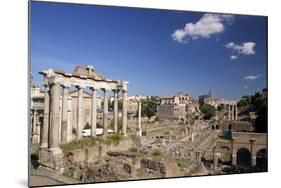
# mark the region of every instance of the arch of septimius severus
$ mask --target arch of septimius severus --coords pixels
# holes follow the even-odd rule
[[[88,88],[92,91],[91,114],[91,135],[96,137],[97,113],[97,94],[98,90],[103,90],[103,99],[104,103],[103,108],[103,135],[108,135],[108,108],[109,92],[113,90],[114,96],[114,104],[113,115],[114,125],[113,131],[118,133],[118,93],[122,92],[122,134],[126,137],[127,127],[127,105],[128,85],[128,81],[112,80],[103,77],[91,66],[87,66],[83,67],[79,66],[75,68],[74,73],[67,73],[63,71],[58,71],[50,69],[40,72],[44,77],[45,94],[44,97],[44,108],[43,125],[40,136],[40,146],[39,159],[41,164],[54,169],[59,169],[62,161],[62,152],[59,146],[60,143],[66,143],[70,141],[68,138],[69,131],[72,131],[71,126],[68,120],[68,99],[69,89],[71,86],[75,86],[78,92],[77,105],[77,112],[72,112],[77,114],[76,122],[76,140],[82,139],[83,119],[84,114],[83,111],[83,90]],[[60,98],[62,98],[62,110],[60,110]]]

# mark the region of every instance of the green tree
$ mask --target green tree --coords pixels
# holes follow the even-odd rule
[[[152,97],[145,99],[141,101],[142,103],[142,116],[148,116],[146,117],[150,118],[156,114],[156,110],[158,102],[158,98],[152,96]]]
[[[267,103],[267,98],[260,96],[255,101],[255,105],[254,109],[255,109],[257,115],[255,127],[255,131],[258,132],[263,132],[263,133],[267,132],[268,126]]]
[[[219,111],[225,110],[224,109],[224,105],[222,104],[218,106],[217,109]]]
[[[201,112],[205,115],[204,116],[203,118],[207,120],[208,120],[215,116],[216,112],[215,106],[214,108],[212,105],[206,104],[204,104],[200,106],[200,108]]]

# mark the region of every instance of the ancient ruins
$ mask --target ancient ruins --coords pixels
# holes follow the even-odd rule
[[[92,66],[86,66],[77,66],[72,73],[51,69],[40,72],[44,79],[44,89],[34,85],[31,89],[31,136],[30,140],[31,146],[32,165],[37,163],[38,169],[32,171],[33,175],[50,177],[64,183],[99,182],[139,179],[217,174],[237,173],[263,171],[267,171],[267,132],[255,132],[255,124],[257,116],[251,107],[239,107],[239,101],[214,98],[211,94],[200,96],[198,101],[187,94],[179,93],[168,96],[128,96],[128,81],[111,80],[104,77]],[[215,112],[212,117],[206,118],[201,107],[206,105]],[[260,97],[268,97],[263,92]]]
[[[73,73],[66,73],[63,71],[58,71],[50,69],[39,73],[44,76],[44,85],[45,89],[44,102],[44,107],[43,126],[40,137],[40,162],[46,166],[55,169],[61,168],[62,156],[62,152],[59,146],[60,143],[66,143],[70,141],[68,136],[70,131],[72,131],[71,126],[67,120],[68,104],[68,95],[70,86],[76,86],[78,93],[77,116],[76,131],[77,129],[76,140],[82,139],[83,119],[83,90],[89,88],[92,92],[91,121],[91,135],[96,137],[97,109],[97,94],[98,90],[102,90],[104,95],[103,116],[103,135],[108,135],[108,103],[107,105],[110,90],[114,91],[114,132],[118,132],[117,112],[118,114],[117,102],[118,92],[122,93],[123,106],[122,117],[122,128],[121,132],[125,137],[127,134],[127,104],[128,82],[124,81],[106,79],[96,72],[94,68],[90,66],[84,67],[77,66]],[[60,97],[62,93],[62,113],[60,119]],[[36,124],[36,111],[34,111],[33,116],[34,120],[34,124]]]

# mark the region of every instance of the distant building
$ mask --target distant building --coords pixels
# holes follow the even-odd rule
[[[214,98],[212,95],[211,91],[210,90],[208,95],[203,95],[199,96],[199,102],[201,105],[204,104],[208,104],[214,106],[216,108],[221,105],[225,105],[224,106],[231,104],[234,104],[238,101],[225,99]]]
[[[157,107],[157,115],[160,119],[177,120],[181,119],[183,120],[185,119],[187,114],[189,111],[193,111],[194,107],[194,101],[191,96],[185,94],[179,93],[177,94],[169,96],[161,97],[160,98],[160,103]]]
[[[201,104],[205,104],[208,102],[206,101],[211,101],[212,97],[212,94],[210,90],[208,94],[209,95],[200,95],[199,98],[199,103]]]
[[[133,116],[137,114],[138,108],[138,102],[142,100],[149,99],[152,97],[150,96],[146,96],[136,95],[132,95],[134,96],[129,96],[128,99],[128,113],[132,115],[130,116]]]

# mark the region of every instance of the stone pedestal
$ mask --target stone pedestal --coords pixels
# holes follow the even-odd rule
[[[51,169],[55,170],[60,171],[63,166],[63,154],[60,148],[49,148],[51,149],[45,148],[40,148],[39,151],[39,160],[40,164]]]

